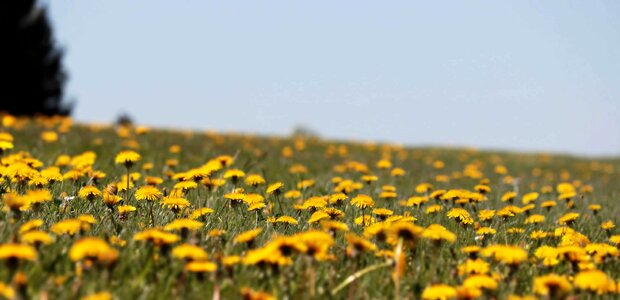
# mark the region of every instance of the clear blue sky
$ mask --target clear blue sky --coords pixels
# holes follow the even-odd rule
[[[539,150],[594,155],[620,154],[620,1],[322,1],[172,1],[155,0],[145,1],[107,0],[75,1],[47,0],[57,39],[67,50],[65,62],[71,77],[67,94],[77,100],[75,116],[78,120],[112,122],[121,111],[127,111],[141,124],[287,135],[296,124],[306,125],[326,137],[389,141],[415,145],[457,145],[534,151]]]

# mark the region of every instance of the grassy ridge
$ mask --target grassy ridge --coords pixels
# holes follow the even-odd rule
[[[586,248],[590,244],[605,243],[612,246],[613,227],[606,231],[599,226],[606,221],[616,222],[620,159],[592,159],[544,154],[495,153],[463,149],[418,149],[392,145],[337,142],[301,137],[281,138],[199,132],[182,132],[141,128],[74,125],[67,119],[24,120],[5,117],[2,131],[11,135],[13,148],[4,150],[2,164],[4,209],[0,217],[0,242],[24,244],[22,225],[38,218],[44,222],[39,229],[49,234],[55,241],[36,247],[36,258],[15,259],[7,249],[0,280],[16,297],[22,294],[32,298],[69,299],[96,294],[121,299],[203,299],[218,295],[223,299],[257,296],[295,299],[328,298],[406,299],[433,298],[431,286],[438,283],[437,294],[450,298],[471,296],[506,298],[510,295],[613,297],[620,274],[617,252]],[[98,237],[108,245],[103,251],[118,254],[111,262],[97,255],[72,259],[71,252],[84,237]],[[590,269],[602,270],[610,279],[603,290],[590,291],[574,278]],[[91,214],[96,221],[74,234],[54,233],[53,224]],[[53,198],[38,205],[12,209],[7,201],[12,196],[30,201],[28,191],[47,189]],[[188,257],[175,254],[174,249],[185,244],[197,246],[208,255],[193,261],[204,262],[205,271],[190,270]],[[492,253],[492,245],[512,245],[526,252],[528,257],[517,262],[506,262]],[[118,153],[130,148],[141,156],[131,167],[129,198],[122,189],[127,171],[125,163],[114,163]],[[151,227],[176,236],[179,240],[159,246],[135,237]],[[201,223],[197,229],[179,230],[164,227],[177,219],[189,219],[196,210],[209,206],[213,211],[195,219]],[[552,273],[566,279],[571,289],[546,290],[533,284],[537,277]],[[138,200],[136,192],[147,184],[147,176],[163,179],[156,187],[162,194],[156,201]],[[326,208],[337,209],[343,215],[332,219],[347,227],[349,231],[328,231],[327,218],[308,222]],[[557,249],[580,248],[578,258],[562,249],[556,263],[546,262],[535,253],[542,245]],[[471,255],[462,251],[464,246],[480,246],[481,270],[459,270]],[[36,187],[32,182],[51,166],[57,166],[64,180]],[[313,253],[311,238],[324,238],[311,230],[333,234],[320,253]],[[457,238],[434,241],[432,224],[438,224]],[[167,199],[185,198],[190,206],[174,210],[160,203]],[[6,170],[21,163],[35,171],[23,178]],[[263,230],[250,242],[234,241],[241,233],[257,228]],[[375,203],[363,209],[354,205],[353,199],[360,195],[369,195]],[[455,207],[467,211],[472,222],[447,217]],[[90,200],[78,196],[85,186],[94,186],[100,193]],[[81,164],[74,159],[88,150],[96,154],[95,160]],[[540,194],[524,211],[523,195],[533,192]],[[267,181],[253,186],[244,181],[253,173]],[[122,198],[119,203],[107,206],[102,199],[106,194]],[[543,222],[525,225],[525,219],[538,214],[544,216]],[[174,185],[184,181],[196,183],[196,187],[181,191]],[[328,196],[343,192],[346,200],[330,204]],[[499,210],[513,204],[513,216],[497,216]],[[283,216],[292,217],[298,224],[269,222]],[[266,193],[269,185],[281,182],[280,193]],[[482,210],[495,210],[495,215],[486,221],[479,215]],[[131,205],[137,210],[123,214],[117,210],[119,205]],[[448,199],[432,194],[440,190],[455,191]],[[558,223],[568,213],[579,213],[574,221]],[[198,168],[208,174],[196,179],[187,177]],[[349,284],[342,284],[351,274],[364,274]],[[386,208],[394,214],[381,218],[379,208]],[[244,198],[237,201],[229,199],[234,190]],[[482,185],[491,189],[486,193],[478,192],[475,187]],[[244,171],[245,176],[229,176],[232,170]],[[284,197],[291,190],[300,191],[297,197]],[[548,209],[541,207],[546,200],[557,205]],[[495,230],[495,234],[482,234],[481,227]],[[501,201],[510,192],[516,193],[513,200]],[[431,214],[426,210],[437,204],[440,210]],[[367,224],[355,224],[359,217],[368,218]],[[93,182],[94,171],[106,174]],[[200,256],[197,250],[191,250],[189,256]],[[360,239],[373,245],[364,248]],[[265,206],[251,211],[253,204]],[[93,242],[84,248],[97,247]]]

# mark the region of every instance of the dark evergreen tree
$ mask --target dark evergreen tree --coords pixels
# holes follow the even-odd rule
[[[0,111],[5,111],[15,115],[33,115],[37,114],[50,115],[66,115],[70,113],[70,108],[63,103],[63,91],[66,75],[62,65],[62,51],[58,48],[52,35],[52,31],[46,9],[38,5],[35,0],[0,0],[0,36],[1,40],[0,55]]]

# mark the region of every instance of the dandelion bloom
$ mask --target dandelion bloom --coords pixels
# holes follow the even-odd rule
[[[476,232],[477,235],[493,235],[497,232],[496,231],[494,228],[488,227],[480,227]]]
[[[103,201],[106,206],[111,207],[119,203],[122,199],[122,197],[117,195],[112,194],[105,192],[103,194]]]
[[[6,193],[2,196],[4,204],[7,207],[12,211],[18,212],[20,211],[29,209],[30,205],[30,201],[25,197],[13,192],[9,192],[11,193]]]
[[[493,256],[496,261],[506,264],[511,265],[516,265],[524,261],[528,258],[528,252],[517,246],[507,245],[491,245],[482,250],[481,253],[482,256]]]
[[[440,205],[431,205],[427,207],[425,211],[425,214],[432,214],[440,212],[442,210],[442,206]]]
[[[0,141],[0,153],[2,153],[6,151],[14,148],[14,144],[10,141]]]
[[[452,208],[449,212],[448,210],[447,217],[449,218],[458,220],[462,222],[468,222],[471,218],[469,212],[464,209],[460,208]]]
[[[323,230],[335,232],[336,231],[347,231],[350,229],[349,228],[346,223],[341,222],[337,221],[325,220],[320,222],[321,227]]]
[[[541,296],[549,296],[553,299],[571,291],[572,289],[572,285],[566,276],[551,273],[546,275],[534,277],[533,288],[535,293]]]
[[[234,242],[237,243],[249,243],[253,241],[262,231],[262,228],[258,228],[246,231],[239,234],[234,238]]]
[[[44,221],[41,219],[33,219],[21,225],[19,229],[19,234],[23,234],[29,231],[34,230],[40,227],[44,224]]]
[[[282,223],[291,224],[293,225],[298,224],[298,221],[294,218],[290,216],[279,216],[275,221],[275,223]]]
[[[27,244],[34,245],[39,245],[43,244],[46,245],[51,244],[54,240],[54,238],[49,234],[43,231],[37,230],[32,230],[34,231],[29,231],[25,233],[20,236],[20,241]]]
[[[456,239],[456,235],[444,227],[438,224],[430,224],[422,233],[422,237],[436,242],[446,241],[452,244]]]
[[[426,287],[422,293],[422,299],[427,300],[444,300],[456,298],[457,294],[456,289],[448,285],[440,284],[435,284],[430,286]]]
[[[136,207],[129,205],[120,205],[122,206],[118,206],[117,209],[120,215],[121,214],[127,214],[127,213],[136,211]]]
[[[177,211],[190,206],[190,202],[187,200],[183,198],[177,197],[164,197],[162,202],[161,202],[163,206],[165,206],[173,210]]]
[[[466,278],[463,283],[463,286],[471,288],[490,290],[496,290],[498,286],[498,285],[497,281],[490,276],[486,275],[473,275]]]
[[[115,163],[118,164],[123,164],[126,168],[130,168],[132,166],[141,159],[141,155],[136,152],[131,150],[125,150],[118,153],[115,158]]]
[[[90,224],[79,219],[66,219],[56,223],[50,228],[52,232],[58,235],[66,234],[69,235],[73,235],[82,232],[88,231],[90,228]]]
[[[7,299],[14,299],[15,295],[15,290],[8,285],[6,285],[2,282],[0,282],[0,296],[1,296]],[[0,141],[0,149],[2,149],[1,145],[2,141]]]
[[[572,213],[567,213],[558,219],[558,223],[561,224],[570,224],[574,222],[578,217],[579,219],[580,214],[578,213],[570,212]]]
[[[609,220],[604,222],[600,225],[601,230],[602,229],[608,231],[616,227],[613,221]]]
[[[22,197],[24,197],[32,204],[38,204],[51,201],[53,200],[53,197],[49,189],[37,189],[35,190],[31,190],[27,191],[25,195]]]
[[[256,187],[256,186],[261,185],[266,183],[265,179],[261,176],[257,174],[249,174],[245,179],[245,183],[248,185]]]
[[[135,194],[135,198],[138,200],[157,201],[161,199],[163,195],[161,191],[156,187],[151,185],[147,185],[139,188],[138,189]]]
[[[158,229],[150,228],[152,229],[147,229],[141,232],[136,233],[134,236],[134,240],[151,242],[153,244],[157,246],[171,244],[176,242],[181,238],[174,234],[162,231]]]
[[[590,270],[586,271],[581,271],[575,275],[573,283],[575,287],[581,290],[589,291],[594,293],[601,294],[608,292],[613,291],[614,285],[614,281],[606,274],[602,271],[598,270]]]
[[[113,299],[112,294],[106,291],[105,291],[103,292],[102,292],[91,294],[81,298],[80,300],[111,300]]]
[[[243,170],[235,169],[230,169],[225,172],[223,178],[228,179],[237,180],[237,179],[245,177],[245,172],[241,171]]]
[[[374,251],[378,248],[374,243],[362,237],[356,235],[352,233],[348,233],[344,236],[347,242],[347,253],[354,255],[359,252],[370,251]]]
[[[488,274],[490,268],[489,263],[483,260],[478,258],[479,259],[468,259],[464,262],[458,265],[457,269],[459,275],[473,275],[477,274],[480,275]]]
[[[201,207],[203,208],[199,208],[193,211],[192,212],[190,216],[191,219],[197,219],[208,214],[210,214],[214,213],[214,210],[210,208],[206,207]]]
[[[276,182],[276,183],[271,184],[267,187],[266,192],[268,195],[273,194],[279,194],[281,190],[284,185],[280,182]],[[286,198],[286,195],[285,196]]]
[[[516,193],[514,192],[507,192],[502,195],[501,200],[503,202],[512,202],[516,196]]]
[[[186,264],[184,268],[187,271],[195,273],[200,273],[213,272],[217,270],[217,266],[215,263],[207,261],[191,261]]]
[[[87,186],[82,187],[78,193],[78,197],[89,200],[94,200],[94,199],[102,196],[102,192],[94,186],[89,185]]]
[[[240,291],[241,295],[243,299],[256,300],[276,300],[277,298],[268,293],[260,291],[255,291],[249,288],[245,287],[242,287]]]
[[[37,254],[36,249],[28,245],[23,244],[9,243],[4,244],[0,244],[0,260],[29,260],[31,261],[37,259]]]
[[[72,261],[77,261],[88,258],[100,258],[112,256],[118,256],[118,251],[110,246],[107,242],[99,238],[93,237],[86,237],[79,240],[72,245],[69,251],[69,256]]]
[[[373,207],[375,203],[374,202],[370,196],[362,194],[361,194],[351,199],[351,204],[359,208],[363,209],[369,207]]]
[[[198,246],[189,244],[182,244],[177,246],[172,249],[172,256],[180,259],[184,259],[190,261],[194,261],[207,260],[208,256],[204,249]]]
[[[198,185],[196,182],[192,181],[182,181],[177,183],[176,183],[173,188],[174,189],[176,189],[184,191],[184,192],[190,190],[195,189],[199,186]]]
[[[164,230],[168,231],[187,230],[196,230],[201,229],[204,225],[204,223],[202,222],[190,219],[176,219],[169,223],[164,227]]]
[[[529,216],[524,222],[524,224],[533,224],[540,223],[545,221],[545,216],[543,215],[536,214]]]

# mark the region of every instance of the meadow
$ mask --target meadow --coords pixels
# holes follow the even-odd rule
[[[562,155],[480,151],[475,149],[415,148],[398,145],[324,140],[312,136],[268,137],[228,133],[168,130],[143,127],[76,124],[69,118],[24,119],[3,115],[0,131],[0,193],[3,205],[0,215],[0,299],[251,299],[614,299],[620,294],[619,233],[615,227],[620,191],[620,159],[595,159]]]

